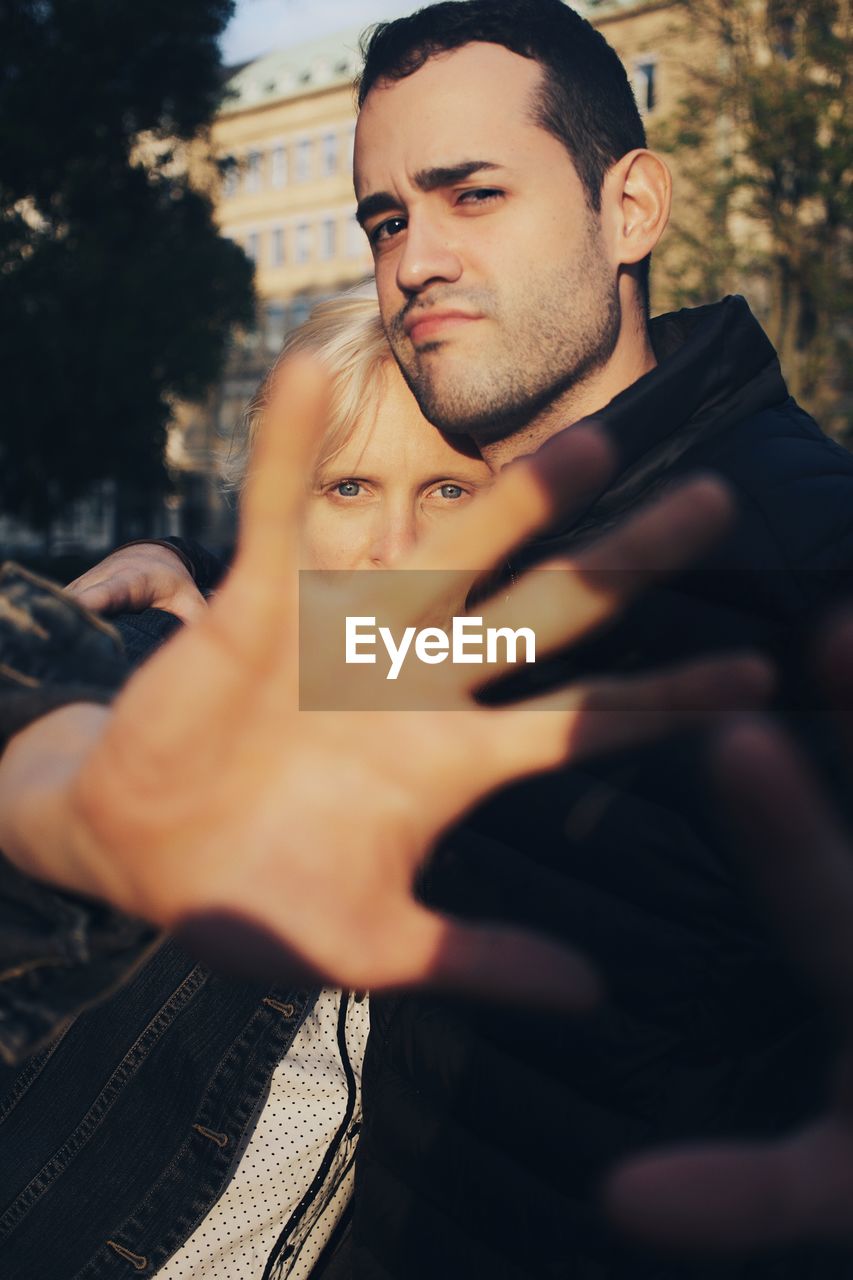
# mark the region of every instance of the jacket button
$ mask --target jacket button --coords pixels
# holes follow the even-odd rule
[[[147,1257],[136,1254],[113,1240],[108,1240],[106,1243],[115,1253],[126,1261],[130,1263],[137,1272],[147,1271],[149,1264]]]
[[[293,1018],[295,1011],[295,1005],[290,1002],[284,1003],[270,997],[264,997],[263,1003],[275,1009],[287,1019]]]
[[[200,1124],[193,1124],[193,1129],[207,1139],[215,1143],[218,1147],[223,1148],[228,1145],[229,1139],[228,1135],[224,1133],[211,1130]]]

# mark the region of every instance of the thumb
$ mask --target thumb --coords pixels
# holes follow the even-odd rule
[[[206,613],[208,609],[207,602],[197,588],[188,584],[183,584],[151,601],[152,606],[169,612],[186,624],[191,624],[201,619]]]

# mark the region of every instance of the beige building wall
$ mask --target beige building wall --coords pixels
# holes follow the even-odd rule
[[[234,163],[220,185],[217,213],[223,232],[240,244],[256,264],[256,285],[262,300],[287,299],[320,291],[335,291],[372,273],[372,264],[366,241],[353,217],[354,202],[351,173],[354,114],[352,90],[349,81],[293,99],[223,114],[214,127],[213,144],[219,157]]]

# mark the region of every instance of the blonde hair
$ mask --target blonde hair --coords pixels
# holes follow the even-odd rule
[[[276,373],[282,362],[294,351],[314,352],[331,376],[331,392],[327,426],[316,464],[317,470],[328,463],[347,443],[356,427],[369,414],[374,417],[380,404],[383,369],[392,357],[382,326],[375,294],[365,294],[363,286],[357,291],[352,291],[318,304],[304,323],[287,336],[280,352],[249,403],[244,414],[244,446],[230,466],[230,487],[242,487],[251,450],[270,400]]]

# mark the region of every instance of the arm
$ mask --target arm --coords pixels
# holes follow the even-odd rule
[[[38,847],[60,847],[68,832],[67,817],[50,804],[57,770],[85,751],[90,740],[76,729],[81,711],[100,719],[129,669],[117,633],[53,585],[11,564],[0,572],[0,751],[10,742],[0,764],[0,825],[5,846],[16,846],[15,821],[30,823],[31,854],[23,859],[35,873]],[[152,926],[111,910],[105,903],[57,890],[21,872],[8,858],[0,854],[0,1058],[15,1060],[54,1032],[79,1008],[105,992],[130,970],[154,937]]]

